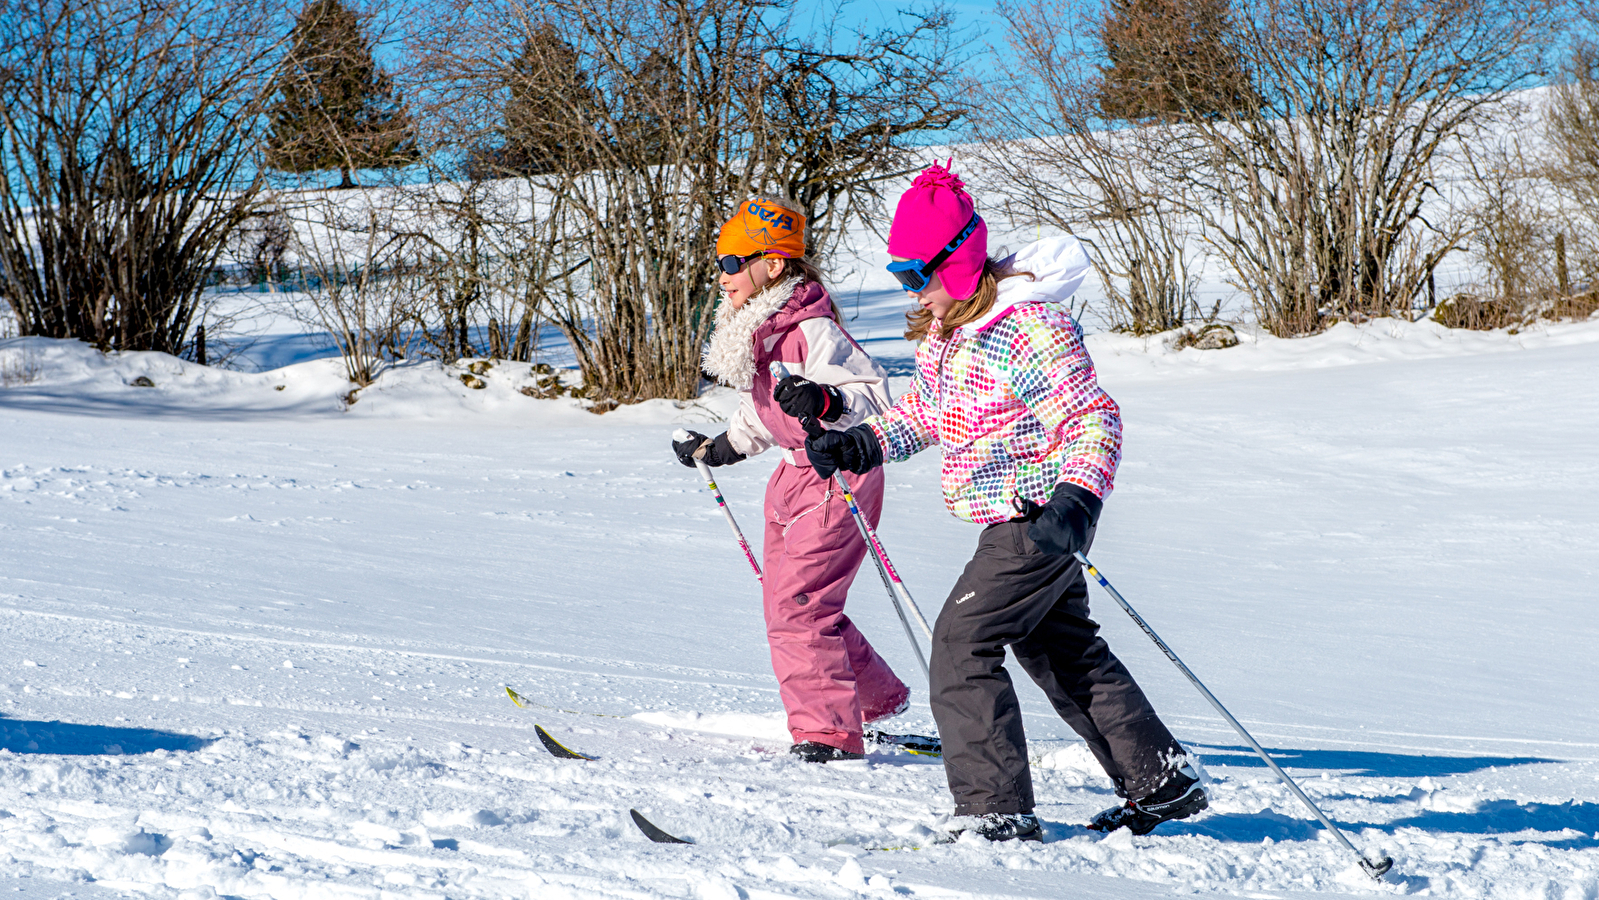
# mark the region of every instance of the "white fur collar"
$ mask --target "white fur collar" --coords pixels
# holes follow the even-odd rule
[[[789,276],[769,284],[737,310],[724,296],[717,310],[714,330],[702,359],[702,368],[727,385],[740,390],[752,387],[754,375],[753,333],[787,303],[801,283],[799,276]]]

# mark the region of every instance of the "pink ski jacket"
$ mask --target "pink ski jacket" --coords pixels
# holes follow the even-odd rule
[[[881,365],[871,358],[834,319],[832,299],[820,283],[801,283],[781,307],[754,331],[752,348],[754,356],[753,383],[740,394],[740,405],[729,422],[728,439],[735,450],[750,457],[776,445],[789,463],[807,468],[811,464],[803,449],[806,436],[797,420],[785,414],[771,395],[776,384],[769,371],[771,361],[783,361],[791,374],[840,388],[848,411],[836,421],[822,424],[832,430],[844,430],[889,407],[887,376]]]
[[[1032,243],[1007,261],[1012,269],[1034,273],[1035,280],[1019,277],[1003,280],[993,309],[983,318],[960,327],[946,342],[933,330],[917,349],[914,381],[886,412],[866,419],[881,444],[886,461],[902,461],[937,442],[943,453],[941,480],[946,507],[958,518],[985,525],[1017,517],[1021,498],[1043,504],[1059,482],[1071,482],[1104,497],[1111,489],[1121,450],[1121,425],[1118,406],[1100,387],[1079,326],[1065,306],[1091,267],[1085,251],[1075,238],[1063,237]]]

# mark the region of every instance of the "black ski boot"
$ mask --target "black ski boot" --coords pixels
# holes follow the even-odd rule
[[[823,763],[842,760],[856,760],[864,758],[864,754],[850,752],[828,745],[813,741],[805,741],[792,746],[790,752],[807,762],[816,763]]]
[[[957,819],[961,824],[953,826],[945,838],[938,839],[935,843],[954,843],[963,833],[971,832],[989,841],[998,842],[1013,840],[1041,841],[1042,833],[1038,820],[1033,814],[1016,814],[990,813],[973,816],[964,816]]]
[[[1208,798],[1192,766],[1184,763],[1169,780],[1152,794],[1138,801],[1128,800],[1124,805],[1105,810],[1094,817],[1087,827],[1095,831],[1109,832],[1126,827],[1136,835],[1146,835],[1163,821],[1186,818],[1208,808]]]

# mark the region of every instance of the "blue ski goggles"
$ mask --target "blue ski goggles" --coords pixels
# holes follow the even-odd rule
[[[929,261],[915,259],[891,262],[886,268],[901,284],[906,292],[919,292],[926,288],[937,269],[974,233],[981,221],[980,217],[975,213],[957,236]]]

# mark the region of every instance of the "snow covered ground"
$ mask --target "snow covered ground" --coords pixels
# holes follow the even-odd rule
[[[475,392],[433,363],[394,369],[347,407],[336,360],[250,374],[209,370],[147,353],[105,359],[79,345],[24,339],[0,342],[0,364],[30,356],[38,379],[0,389],[0,885],[17,896],[596,898],[1136,898],[1200,892],[1261,898],[1373,894],[1595,900],[1599,886],[1599,320],[1487,335],[1383,321],[1295,341],[1251,337],[1234,350],[1169,352],[1159,342],[1096,334],[1089,345],[1126,418],[1126,457],[1093,552],[1097,565],[1359,845],[1396,858],[1391,882],[1373,886],[1109,599],[1094,593],[1106,635],[1210,773],[1212,810],[1144,837],[1093,835],[1081,823],[1115,799],[1088,754],[1029,684],[1023,687],[1046,841],[1040,845],[924,844],[949,804],[937,760],[891,752],[821,768],[791,761],[764,643],[757,589],[702,483],[671,457],[667,435],[678,423],[711,421],[728,408],[725,392],[692,404],[653,402],[602,416],[516,393],[527,367],[501,364]],[[882,538],[924,610],[935,610],[975,544],[977,530],[942,511],[933,453],[891,468]],[[910,682],[916,666],[879,583],[867,570],[852,593],[851,614]],[[857,332],[901,371],[910,349],[894,336],[892,292],[865,293]],[[776,459],[756,458],[718,477],[745,530],[756,535],[762,486]],[[626,819],[635,807],[694,846],[650,845]],[[537,745],[535,722],[597,761],[557,761]],[[921,691],[904,729],[932,727]],[[506,684],[538,706],[513,707]]]

